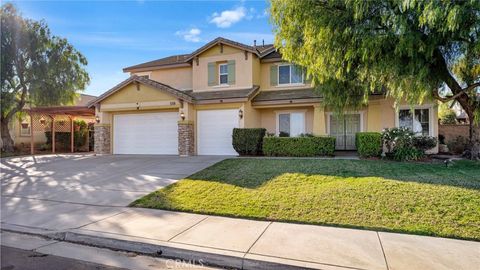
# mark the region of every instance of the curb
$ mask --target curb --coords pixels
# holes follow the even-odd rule
[[[330,265],[325,265],[257,255],[225,250],[220,250],[216,249],[162,241],[124,236],[106,233],[102,233],[84,230],[74,229],[70,231],[54,231],[7,224],[2,223],[1,231],[31,235],[54,240],[67,242],[101,248],[105,248],[117,251],[133,252],[144,255],[168,259],[178,259],[186,261],[190,263],[233,269],[285,270],[308,269],[332,269]]]

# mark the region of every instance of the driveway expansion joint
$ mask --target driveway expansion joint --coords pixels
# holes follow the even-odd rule
[[[388,263],[384,249],[380,236],[378,231],[376,232],[379,242],[382,252],[383,256],[385,261],[386,269],[389,270],[389,266]]]

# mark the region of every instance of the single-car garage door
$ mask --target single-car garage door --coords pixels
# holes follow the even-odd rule
[[[177,125],[178,117],[178,112],[161,112],[159,113],[123,114],[114,115],[113,126],[113,154],[178,154],[178,129]]]
[[[232,129],[238,127],[238,110],[205,110],[197,112],[197,134],[198,146],[197,150],[199,155],[237,155],[237,154],[232,145]]]

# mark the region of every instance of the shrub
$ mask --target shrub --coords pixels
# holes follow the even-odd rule
[[[410,129],[402,127],[398,128],[394,127],[396,128],[385,129],[382,133],[382,140],[385,145],[386,145],[388,153],[392,152],[396,147],[413,147],[413,140],[414,134]]]
[[[454,111],[449,111],[443,115],[440,116],[440,123],[443,124],[447,125],[450,124],[456,124],[456,115]]]
[[[288,156],[297,157],[318,156],[333,155],[335,150],[335,137],[324,137],[265,137],[263,141],[263,153],[267,156]]]
[[[416,136],[410,129],[406,128],[393,128],[389,129],[385,129],[382,135],[382,139],[388,149],[387,156],[391,157],[398,161],[402,161],[417,160],[425,156],[425,150],[431,149],[437,145],[437,139],[433,137],[427,136]]]
[[[233,148],[241,155],[258,155],[262,154],[262,147],[263,139],[266,133],[266,129],[262,128],[233,128],[232,142]]]
[[[415,136],[417,137],[413,137],[413,146],[417,149],[424,151],[434,148],[437,144],[437,140],[435,137],[427,136]]]
[[[413,147],[405,146],[407,147],[397,147],[393,152],[393,156],[394,160],[399,161],[410,161],[417,160],[423,157],[424,157],[424,151],[417,149]]]
[[[456,154],[461,154],[467,149],[468,143],[468,139],[462,136],[458,136],[453,140],[451,140],[447,142],[448,149],[453,153]]]
[[[356,144],[357,150],[359,155],[363,157],[373,157],[380,156],[380,155],[382,151],[382,134],[377,132],[358,132],[360,133],[356,133]]]

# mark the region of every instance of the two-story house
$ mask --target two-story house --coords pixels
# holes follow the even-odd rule
[[[130,154],[219,155],[236,154],[232,146],[232,129],[236,127],[253,128],[263,127],[270,133],[295,136],[305,133],[335,136],[337,150],[355,150],[355,133],[363,131],[380,131],[385,127],[406,126],[426,135],[438,136],[437,109],[434,103],[417,106],[412,113],[409,106],[401,106],[396,111],[393,100],[382,95],[371,95],[369,105],[359,110],[346,111],[344,117],[339,117],[323,104],[321,95],[314,91],[301,68],[285,61],[272,45],[251,46],[218,37],[190,54],[176,55],[125,68],[132,76],[106,92],[89,104],[96,107],[97,122],[95,136],[96,153]]]

